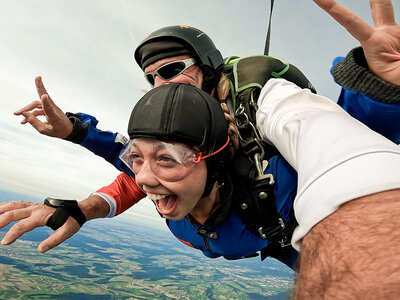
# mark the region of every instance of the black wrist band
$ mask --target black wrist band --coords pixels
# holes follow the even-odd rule
[[[85,216],[81,210],[76,200],[65,200],[50,198],[46,198],[43,204],[56,208],[56,210],[46,223],[46,225],[54,230],[56,230],[64,224],[70,216],[74,218],[78,223],[81,227],[87,220]]]
[[[80,119],[78,114],[74,114],[67,111],[66,115],[69,119],[73,125],[73,130],[70,135],[64,139],[72,142],[78,144],[82,143],[85,138],[86,138],[88,131],[88,127],[90,126],[86,123],[82,123]]]

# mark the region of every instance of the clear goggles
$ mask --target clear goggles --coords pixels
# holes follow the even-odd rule
[[[145,73],[144,75],[148,82],[153,86],[154,86],[155,81],[155,77],[156,75],[163,79],[164,80],[169,80],[176,77],[186,70],[188,68],[196,63],[195,59],[193,58],[188,58],[190,59],[179,60],[168,63],[163,65],[156,70],[152,72]]]
[[[203,156],[202,152],[197,151],[193,148],[181,143],[165,142],[149,138],[137,138],[130,141],[119,157],[132,171],[136,175],[146,168],[150,168],[154,175],[161,179],[169,182],[173,182],[181,180],[188,176],[194,166],[204,159],[216,154],[224,149],[229,143],[229,136],[226,143],[216,151],[210,154]]]

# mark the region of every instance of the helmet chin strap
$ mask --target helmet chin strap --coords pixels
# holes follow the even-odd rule
[[[210,157],[210,158],[206,160],[207,170],[207,179],[204,191],[202,197],[203,198],[209,196],[219,178],[220,178],[221,174],[225,168],[225,164],[227,163],[220,158],[219,160],[213,159],[211,159],[215,157]]]

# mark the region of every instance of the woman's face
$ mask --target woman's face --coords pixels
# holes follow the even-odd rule
[[[205,187],[207,176],[207,169],[205,161],[201,160],[198,164],[194,164],[193,161],[196,157],[195,150],[180,143],[170,143],[162,142],[152,139],[136,139],[131,142],[131,146],[127,156],[129,157],[128,162],[135,175],[136,182],[139,186],[155,204],[157,209],[165,218],[173,220],[180,220],[195,209],[203,193]]]

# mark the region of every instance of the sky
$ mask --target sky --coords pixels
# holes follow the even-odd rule
[[[13,116],[14,111],[38,99],[34,83],[35,76],[41,75],[48,92],[56,104],[65,112],[84,112],[95,116],[99,121],[98,128],[125,134],[130,113],[135,103],[149,87],[133,58],[134,49],[147,34],[161,27],[172,25],[190,25],[203,30],[212,38],[224,57],[263,54],[269,13],[270,2],[263,0],[204,0],[200,1],[166,0],[141,1],[137,0],[0,0],[0,94],[1,98],[0,123],[0,188],[41,198],[49,196],[61,198],[82,200],[99,188],[112,182],[119,172],[101,158],[97,157],[78,145],[58,139],[40,135],[29,124],[21,125],[22,117]],[[282,1],[276,1],[273,9],[270,54],[295,65],[310,79],[319,93],[336,101],[341,89],[332,80],[329,71],[333,59],[337,56],[344,56],[359,43],[328,15],[310,0]],[[367,0],[344,0],[339,2],[371,24],[370,8]],[[157,214],[149,200],[142,202],[136,209],[139,215],[150,218]],[[400,3],[394,3],[397,20],[400,13]]]

